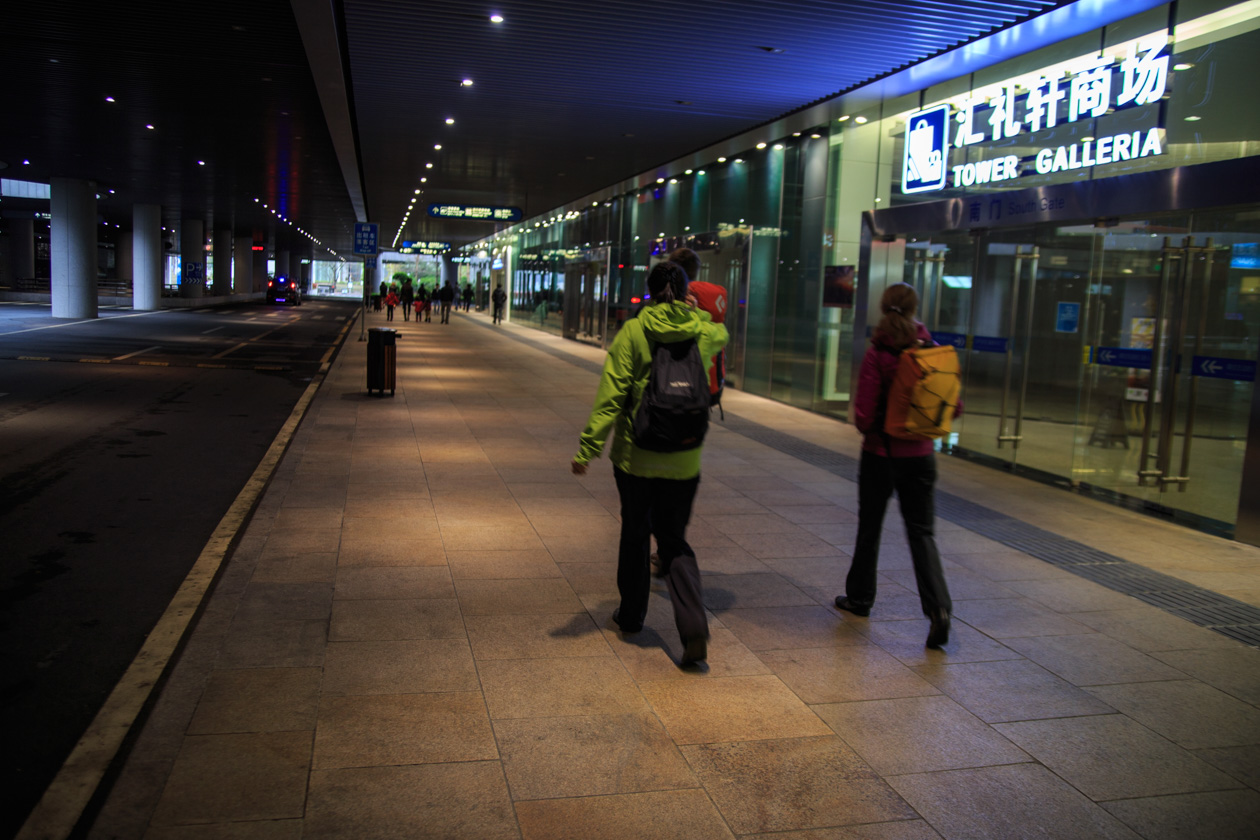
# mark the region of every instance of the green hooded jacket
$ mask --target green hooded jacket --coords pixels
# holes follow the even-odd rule
[[[713,323],[709,314],[682,303],[656,303],[648,306],[621,328],[608,351],[591,415],[581,436],[579,450],[574,460],[584,465],[600,455],[610,432],[615,430],[609,457],[615,467],[636,476],[650,478],[688,479],[699,475],[702,448],[666,453],[643,450],[633,444],[630,421],[640,402],[651,368],[651,342],[670,343],[694,337],[707,368],[712,365],[712,359],[728,342],[728,334],[724,325]]]

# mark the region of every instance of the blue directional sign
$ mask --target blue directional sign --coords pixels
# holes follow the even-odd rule
[[[376,256],[378,250],[378,223],[357,223],[355,224],[354,239],[354,255]]]
[[[1077,333],[1079,328],[1080,312],[1081,304],[1077,302],[1057,302],[1056,333]]]
[[[428,215],[435,218],[476,220],[500,222],[517,222],[523,218],[522,209],[515,207],[479,206],[452,204],[440,204],[434,203],[428,205]]]
[[[949,345],[959,349],[965,348],[966,344],[966,334],[946,332],[932,332],[931,335],[934,341],[941,345]]]
[[[401,248],[406,248],[430,250],[434,251],[447,250],[451,249],[451,243],[447,242],[431,241],[412,241],[408,240],[401,243]]]
[[[949,104],[945,104],[911,114],[907,121],[906,139],[904,145],[902,184],[901,188],[903,195],[943,189],[947,176]]]
[[[1256,362],[1237,359],[1200,356],[1193,356],[1193,375],[1197,376],[1230,380],[1251,382],[1255,380]]]
[[[1008,339],[1003,337],[996,337],[974,336],[972,340],[972,349],[978,352],[1007,353]]]
[[[1151,349],[1104,347],[1095,347],[1091,354],[1091,362],[1102,365],[1133,368],[1138,369],[1150,369],[1152,354]]]

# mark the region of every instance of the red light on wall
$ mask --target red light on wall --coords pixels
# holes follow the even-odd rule
[[[631,303],[633,304],[637,304],[641,303],[642,298],[636,297],[632,297],[631,299]]]
[[[264,245],[253,245],[251,248],[252,251],[264,251],[266,246]]]

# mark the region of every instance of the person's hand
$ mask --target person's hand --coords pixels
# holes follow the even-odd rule
[[[698,301],[696,297],[689,291],[684,298],[684,302],[694,308],[698,307]]]
[[[571,470],[574,475],[585,475],[588,469],[587,464],[581,463],[575,460],[571,464]]]

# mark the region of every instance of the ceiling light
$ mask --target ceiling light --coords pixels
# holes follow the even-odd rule
[[[657,180],[656,178],[656,183],[661,184],[659,183],[664,183],[664,179],[662,178],[658,178]]]
[[[810,135],[811,139],[820,139],[821,137],[822,136],[816,133]]]
[[[433,168],[433,164],[431,162],[427,162],[425,165],[426,169],[430,169]]]
[[[197,163],[201,166],[205,166],[205,161],[203,160],[198,160]]]
[[[857,124],[866,124],[869,119],[863,116],[859,116],[854,119]]]
[[[1194,67],[1194,64],[1190,63],[1180,63],[1173,65],[1173,71],[1182,71],[1190,69]]]
[[[785,147],[780,143],[776,143],[773,148],[775,149],[773,150],[781,150]]]
[[[504,22],[504,18],[498,14],[494,14],[490,16],[490,21],[496,24]]]
[[[706,173],[706,171],[702,169],[703,170],[699,170],[697,174],[701,175],[705,175]]]
[[[469,78],[464,78],[461,82],[461,86],[468,87],[474,84],[473,80]]]
[[[844,115],[838,118],[838,122],[844,122],[850,119],[850,115]]]
[[[146,124],[146,128],[150,130],[154,130],[155,126],[152,124]]]
[[[113,103],[116,101],[114,97],[110,96],[106,96],[105,99],[106,102]]]
[[[30,160],[28,159],[24,159],[23,161],[23,165],[30,165]]]
[[[669,182],[671,184],[676,184],[678,183],[677,179],[671,178]]]
[[[422,177],[421,179],[421,183],[426,183],[427,181],[427,177]]]
[[[1197,121],[1201,120],[1201,116],[1192,115],[1186,117],[1184,121]]]
[[[792,136],[797,137],[801,136],[801,132],[797,131],[798,132],[794,132]]]
[[[454,118],[449,117],[445,119],[445,123],[448,125],[453,125],[455,122]]]
[[[718,159],[717,157],[717,162],[722,163],[726,162],[728,158],[724,157],[719,157]]]
[[[693,169],[686,169],[684,174],[689,175],[693,173]]]
[[[737,158],[736,158],[734,162],[738,164],[740,164],[744,163],[743,159]]]
[[[419,193],[420,195],[421,190],[417,189],[415,191],[414,189],[414,194],[418,195]]]
[[[755,147],[759,150],[765,149],[767,145],[767,143],[763,142],[759,142]]]

